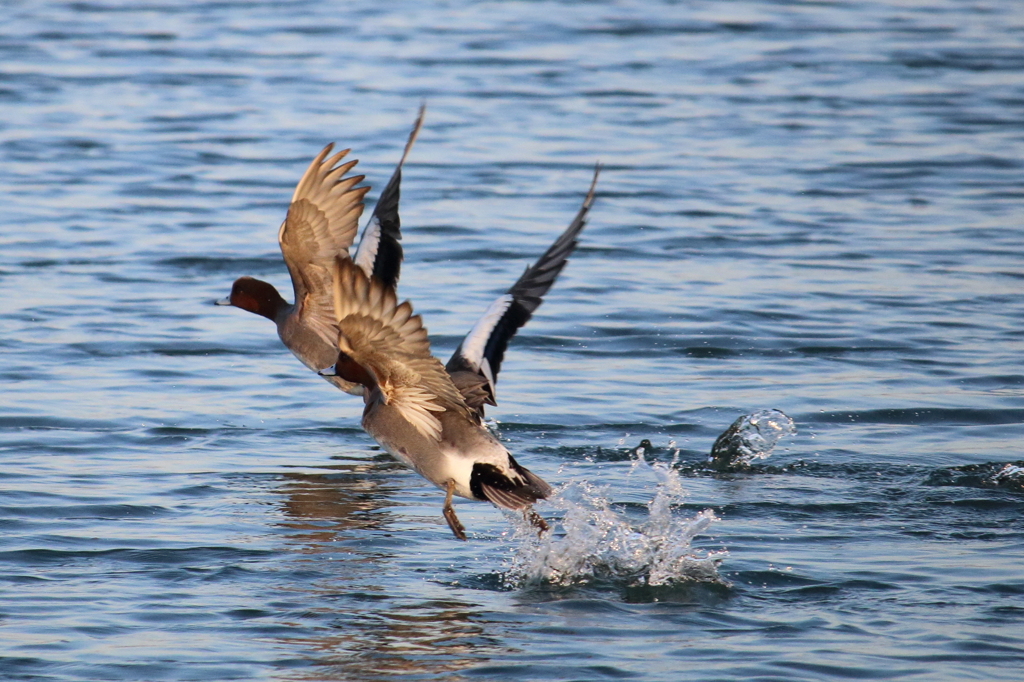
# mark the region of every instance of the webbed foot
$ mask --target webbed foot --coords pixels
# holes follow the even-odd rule
[[[549,531],[549,526],[541,516],[534,511],[532,507],[523,510],[525,519],[538,529],[538,537],[542,536],[544,532]]]

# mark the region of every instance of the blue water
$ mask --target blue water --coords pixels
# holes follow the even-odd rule
[[[1024,11],[1016,0],[977,1],[468,3],[12,2],[0,11],[0,678],[6,680],[881,680],[1024,679],[1024,477],[1019,473],[1024,412]],[[506,356],[491,417],[516,458],[562,490],[541,512],[557,529],[545,545],[489,504],[457,504],[471,541],[456,543],[440,515],[441,493],[383,453],[359,428],[360,403],[307,372],[281,345],[266,319],[211,305],[240,274],[264,278],[290,292],[275,236],[296,179],[326,141],[351,147],[376,195],[387,181],[421,101],[428,105],[426,124],[406,167],[401,200],[406,259],[399,291],[425,316],[437,354],[446,358],[480,313],[567,224],[579,206],[597,159],[606,164],[578,253]],[[717,436],[740,416],[771,407],[787,413],[798,430],[746,471],[713,474],[701,467]]]

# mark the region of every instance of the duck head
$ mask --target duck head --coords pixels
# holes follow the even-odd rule
[[[234,281],[229,297],[215,301],[215,305],[231,305],[268,318],[275,321],[279,311],[288,305],[273,285],[251,277],[245,276]]]

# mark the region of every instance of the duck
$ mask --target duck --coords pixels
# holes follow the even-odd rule
[[[552,493],[551,485],[521,465],[483,424],[479,411],[469,405],[443,364],[432,355],[426,329],[408,301],[399,304],[394,289],[369,276],[352,260],[338,255],[334,260],[332,292],[335,322],[336,363],[320,372],[364,387],[364,408],[361,424],[366,432],[389,453],[445,492],[442,515],[457,540],[467,540],[465,528],[457,517],[452,502],[454,496],[493,503],[500,508],[521,512],[543,533],[549,527],[531,506]]]
[[[281,341],[306,367],[315,372],[333,363],[336,353],[330,330],[333,320],[329,275],[331,259],[339,255],[348,257],[369,187],[355,187],[365,176],[345,176],[358,162],[354,160],[339,165],[350,149],[328,157],[334,145],[329,143],[311,162],[297,185],[277,238],[292,281],[295,303],[288,303],[272,284],[247,276],[236,279],[228,297],[216,301],[216,305],[234,306],[274,321]],[[491,303],[453,353],[445,367],[468,403],[482,418],[486,405],[496,405],[496,381],[508,344],[541,304],[576,247],[593,199],[600,168],[597,164],[587,196],[573,220],[541,257],[507,290]],[[402,167],[422,127],[425,107],[421,107],[398,165],[378,201],[352,259],[366,274],[393,289],[397,287],[403,257],[399,204]],[[362,396],[363,386],[320,373],[327,380],[346,393]]]
[[[246,275],[235,280],[228,296],[214,302],[218,305],[232,306],[260,315],[274,322],[282,342],[306,367],[315,372],[332,363],[337,355],[333,344],[322,340],[329,332],[333,318],[331,303],[331,264],[336,255],[343,254],[348,258],[364,207],[363,200],[370,186],[356,186],[366,178],[362,175],[346,175],[357,164],[358,160],[343,161],[351,150],[345,149],[333,154],[334,143],[330,143],[312,160],[296,186],[285,219],[278,230],[278,242],[292,282],[294,299],[291,304],[269,283]],[[402,255],[399,209],[402,168],[423,124],[425,106],[421,106],[399,162],[377,203],[351,259],[370,276],[393,288],[398,284]],[[342,391],[362,396],[363,387],[336,377],[324,377]]]

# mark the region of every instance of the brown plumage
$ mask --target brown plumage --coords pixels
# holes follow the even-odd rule
[[[531,504],[550,495],[550,485],[518,464],[501,444],[481,423],[478,413],[468,406],[439,360],[431,355],[426,330],[408,302],[398,304],[393,290],[366,277],[365,273],[348,259],[335,259],[334,300],[338,356],[334,371],[349,381],[361,383],[365,387],[362,425],[367,432],[391,454],[408,465],[447,493],[443,514],[457,538],[466,537],[450,503],[452,495],[487,501],[508,509],[528,511]],[[527,515],[541,527],[544,522],[534,514]]]
[[[355,160],[342,162],[350,151],[345,149],[332,155],[333,144],[329,144],[312,160],[296,186],[286,217],[278,232],[279,244],[293,284],[294,302],[288,304],[272,285],[250,277],[242,277],[234,282],[230,296],[216,303],[223,305],[233,305],[273,320],[283,343],[309,368],[316,371],[333,363],[337,354],[333,336],[333,311],[331,292],[333,260],[338,255],[347,257],[356,235],[365,197],[370,188],[355,186],[365,178],[361,175],[346,175],[357,165]],[[402,166],[422,125],[424,109],[421,108],[400,162],[374,210],[373,218],[364,233],[356,254],[366,271],[394,285],[398,280],[402,256],[399,240],[398,198]],[[363,387],[338,377],[327,378],[341,390],[361,395]]]

